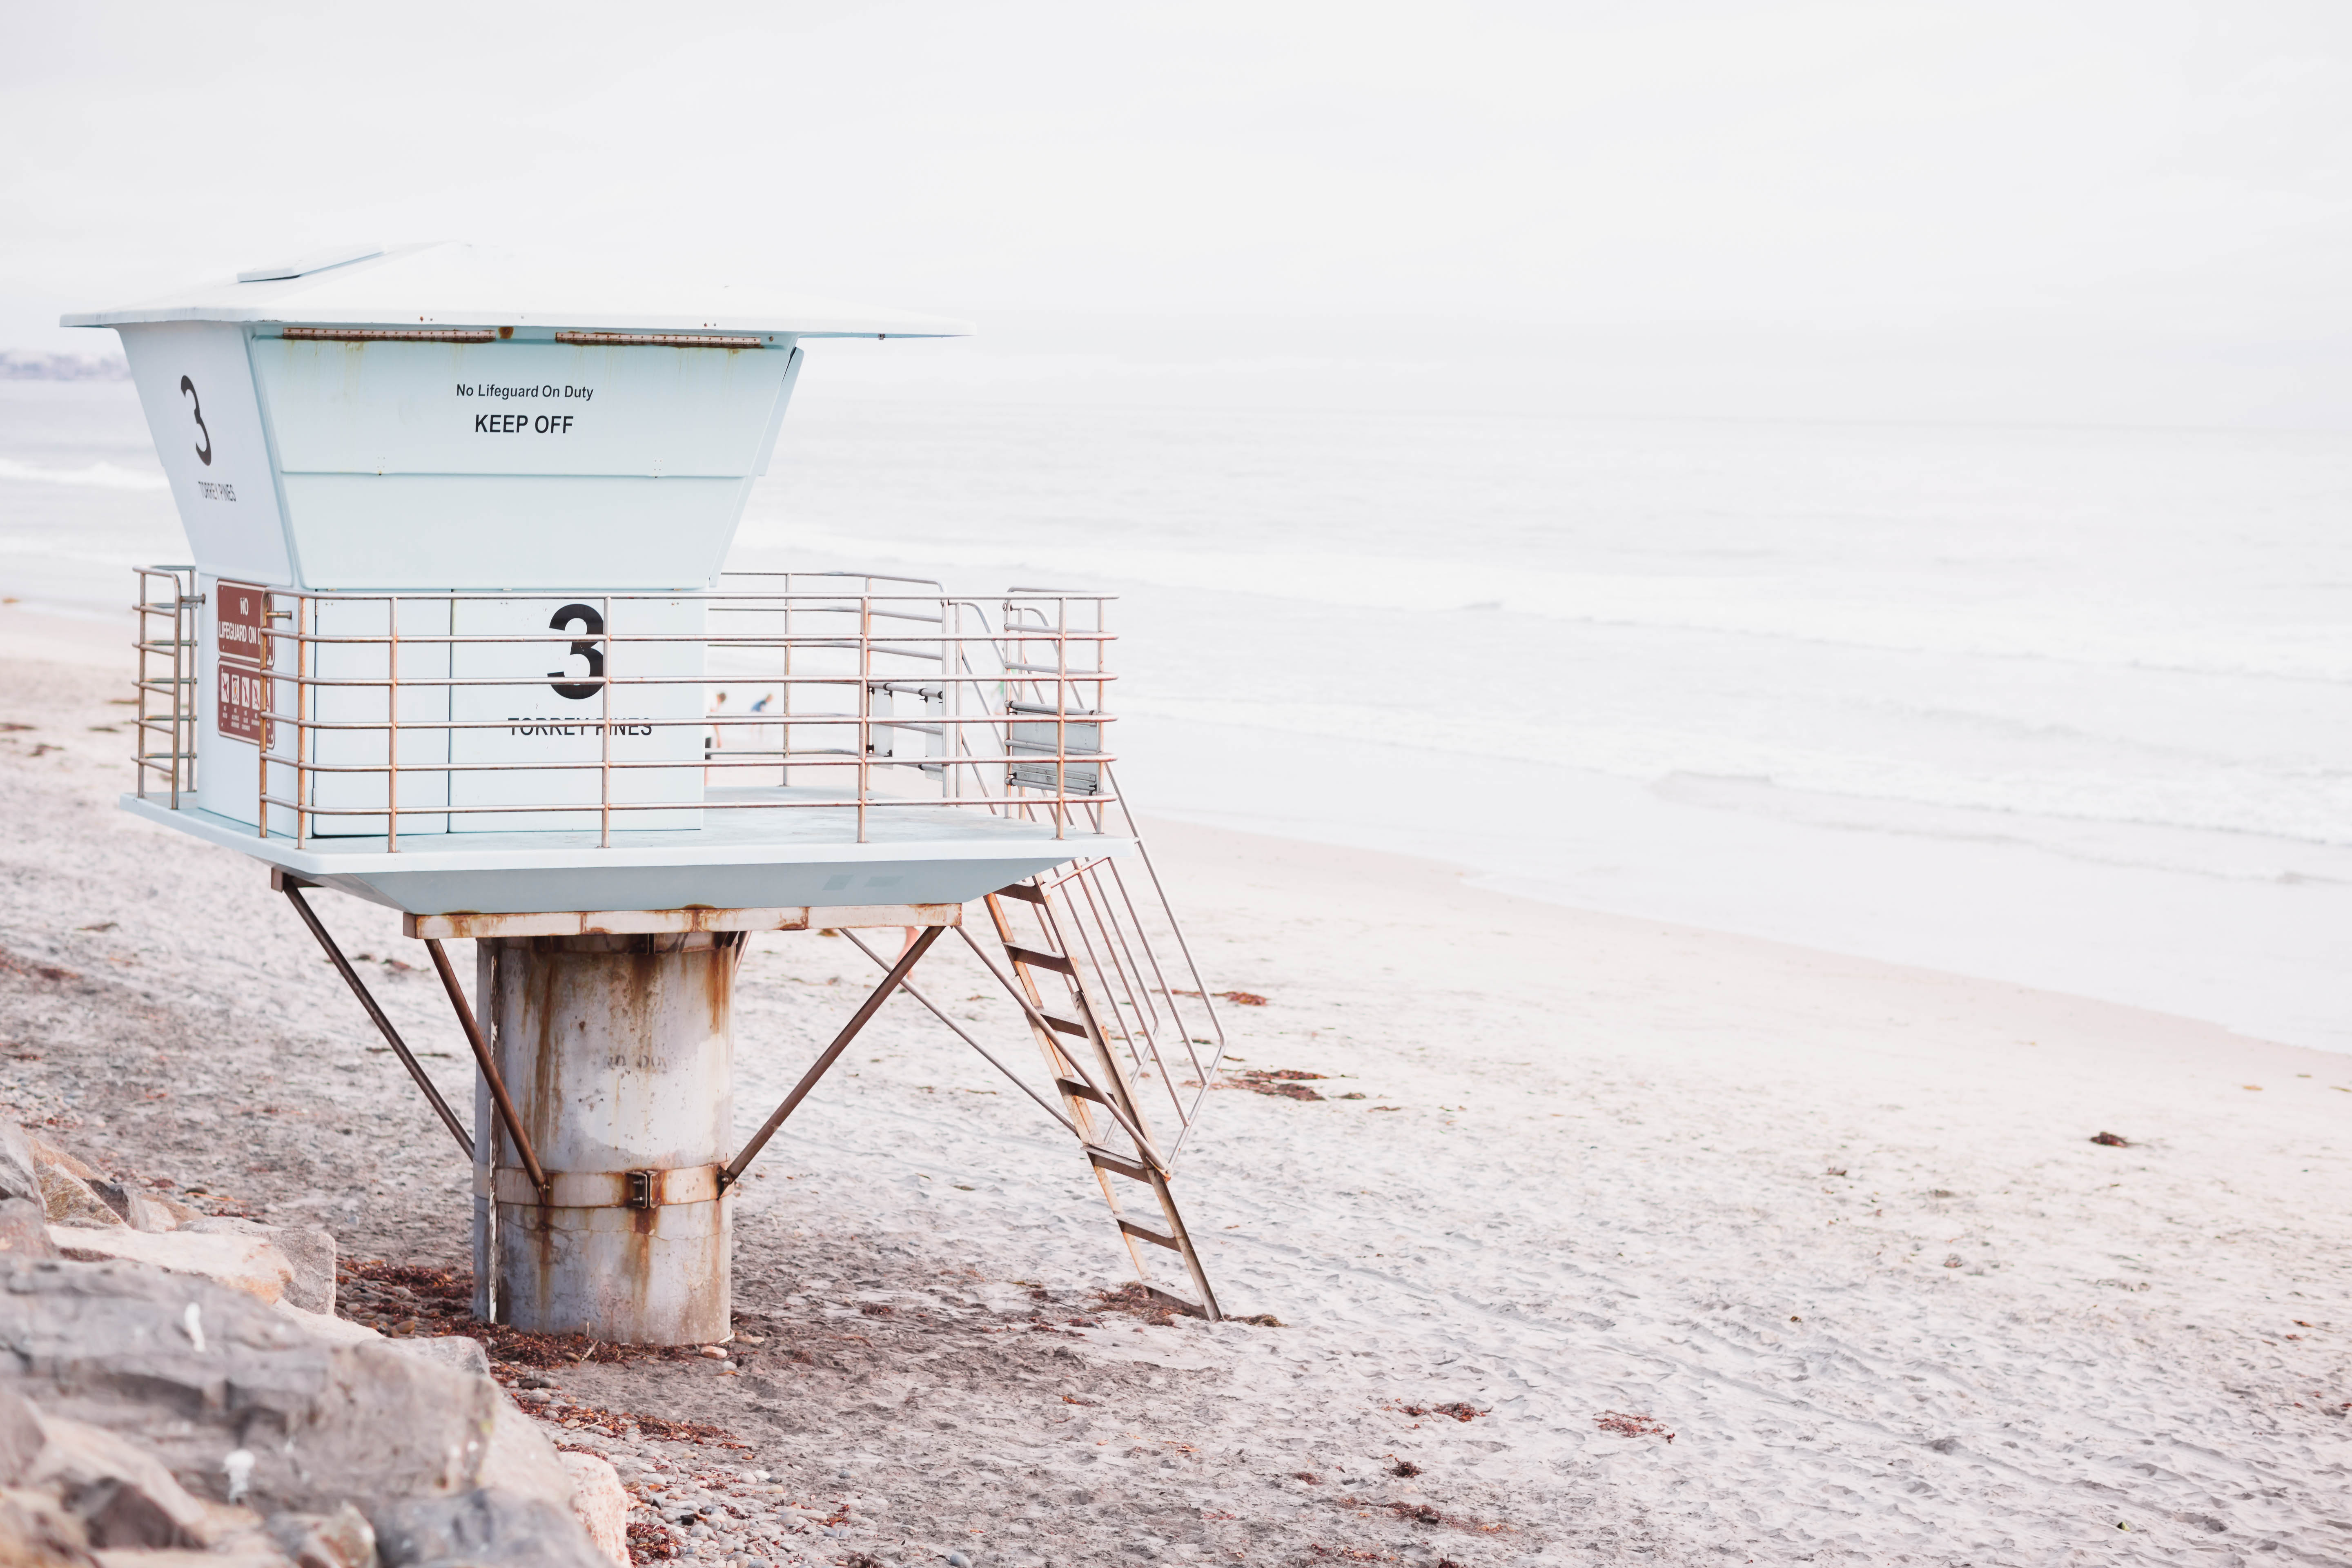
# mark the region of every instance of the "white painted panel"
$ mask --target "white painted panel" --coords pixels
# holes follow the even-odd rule
[[[754,477],[764,477],[768,471],[774,447],[802,367],[803,354],[798,346],[791,350],[778,395],[775,400],[753,469]]]
[[[714,582],[726,556],[751,482],[748,479],[478,476],[386,476],[289,474],[283,481],[306,580],[310,585],[347,590],[389,588],[477,590],[536,589],[589,581],[613,590],[705,588]]]
[[[329,597],[313,600],[316,636],[307,658],[314,681],[309,713],[316,724],[308,742],[309,805],[341,815],[313,816],[310,831],[322,837],[383,835],[393,784],[388,765],[396,758],[400,836],[444,835],[449,827],[446,813],[412,810],[448,805],[449,775],[436,767],[449,759],[448,689],[404,683],[446,679],[450,666],[449,646],[437,640],[449,633],[449,601],[443,598],[400,600]],[[397,734],[389,723],[388,679],[396,668],[400,680]],[[276,666],[283,673],[290,662],[281,643]],[[386,634],[395,624],[402,638],[395,647]],[[287,737],[281,732],[274,751],[287,751]],[[281,695],[280,707],[291,710],[289,698]]]
[[[262,338],[253,343],[253,359],[284,471],[385,474],[489,474],[747,477],[755,473],[793,357],[790,351],[572,346],[550,342],[472,344],[391,342],[352,342]]]
[[[609,712],[612,801],[619,804],[698,803],[702,799],[704,605],[695,600],[639,600],[582,595],[457,600],[455,626],[460,637],[526,637],[524,642],[459,642],[452,668],[460,680],[493,679],[499,685],[456,687],[451,712],[459,722],[493,725],[455,731],[454,762],[536,764],[510,771],[453,773],[451,804],[457,805],[583,805],[592,810],[454,813],[452,829],[458,833],[596,829],[599,825]],[[692,804],[675,809],[622,811],[613,816],[614,832],[697,829],[704,814]],[[631,637],[682,637],[695,640],[632,643]],[[635,680],[676,680],[677,684],[634,685]],[[627,765],[664,762],[686,765],[654,767]]]
[[[121,328],[131,373],[187,535],[191,559],[202,571],[268,584],[286,584],[290,578],[288,547],[247,353],[244,327],[227,324],[173,321]]]

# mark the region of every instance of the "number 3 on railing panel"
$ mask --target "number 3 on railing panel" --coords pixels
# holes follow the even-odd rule
[[[1055,836],[1095,830],[1109,794],[1104,595],[1024,591],[991,605],[903,580],[828,574],[746,574],[702,594],[346,594],[200,579],[190,567],[140,569],[139,787],[181,801],[204,779],[201,810],[268,837],[379,843],[385,853],[454,836],[593,832],[606,846],[645,832],[823,833],[828,821],[865,843],[878,824],[944,808],[1051,824]]]

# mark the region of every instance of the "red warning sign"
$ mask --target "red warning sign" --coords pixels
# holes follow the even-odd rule
[[[221,660],[215,665],[216,729],[223,736],[258,742],[262,740],[264,713],[268,703],[266,679],[257,668]]]
[[[223,581],[215,584],[216,619],[216,653],[220,658],[241,660],[257,666],[264,662],[264,633],[268,598],[267,590],[252,585]]]

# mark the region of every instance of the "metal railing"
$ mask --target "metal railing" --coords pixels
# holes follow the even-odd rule
[[[146,798],[152,784],[178,810],[183,794],[194,791],[196,751],[195,633],[201,599],[193,565],[137,567],[138,591],[135,605],[136,715],[133,732],[137,793]]]
[[[1110,805],[1107,595],[1019,589],[984,599],[945,595],[935,583],[859,574],[737,574],[705,593],[342,593],[220,584],[207,617],[191,568],[140,568],[139,794],[167,795],[175,810],[196,787],[196,755],[205,753],[202,805],[270,837],[380,838],[388,852],[420,836],[593,826],[604,847],[631,829],[699,826],[712,812],[790,811],[853,816],[859,843],[884,814],[917,807],[960,807],[1051,823],[1057,837],[1100,830]],[[197,640],[205,626],[247,650],[212,650],[213,691],[197,692]],[[239,632],[225,621],[231,586],[257,609],[258,625]]]
[[[1122,801],[1109,808],[1109,829],[1138,840],[1132,864],[1108,856],[1085,858],[1039,875],[1035,882],[1052,899],[1027,910],[1072,963],[1093,1021],[1107,1044],[1119,1051],[1141,1100],[1136,1112],[1159,1119],[1158,1097],[1164,1096],[1177,1133],[1161,1147],[1171,1171],[1223,1064],[1227,1046],[1223,1024],[1150,857]]]

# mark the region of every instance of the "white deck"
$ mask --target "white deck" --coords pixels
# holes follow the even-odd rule
[[[794,787],[709,790],[706,805],[755,808],[705,810],[699,829],[627,831],[625,813],[616,814],[611,847],[601,847],[592,808],[579,830],[404,835],[394,853],[383,837],[319,837],[299,847],[289,833],[261,837],[251,826],[204,810],[200,795],[184,795],[176,812],[164,799],[122,795],[121,808],[351,895],[415,914],[489,913],[966,902],[1027,876],[1079,858],[1124,853],[1133,839],[1076,831],[1057,840],[1049,824],[1019,821],[971,808],[869,803],[863,844],[848,795]],[[824,811],[787,803],[836,803]]]

